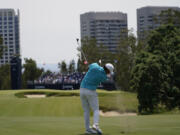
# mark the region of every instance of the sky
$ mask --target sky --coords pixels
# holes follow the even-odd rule
[[[16,10],[19,9],[20,11],[20,35],[21,53],[22,59],[26,58],[30,58],[34,59],[37,63],[42,64],[56,64],[64,59],[68,64],[71,59],[77,60],[77,47],[76,38],[80,38],[80,14],[87,12],[94,11],[119,11],[128,14],[128,29],[134,28],[134,33],[136,33],[137,28],[136,13],[136,9],[146,6],[176,6],[180,7],[180,0],[0,0],[0,8],[12,8]]]

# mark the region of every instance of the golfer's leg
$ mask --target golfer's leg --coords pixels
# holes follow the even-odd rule
[[[90,98],[92,99],[89,99],[89,103],[93,111],[93,122],[94,124],[98,124],[99,122],[99,105],[97,93],[94,91],[93,90],[93,94]]]
[[[85,95],[80,95],[81,100],[83,109],[84,110],[84,114],[85,126],[86,130],[88,130],[90,126],[90,117],[89,119],[90,115],[89,117],[90,113],[90,107],[87,99]]]

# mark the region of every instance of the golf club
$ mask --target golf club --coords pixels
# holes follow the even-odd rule
[[[77,44],[80,48],[82,54],[84,58],[86,63],[87,63],[87,59],[80,45],[79,40],[77,37],[76,41],[77,39]]]

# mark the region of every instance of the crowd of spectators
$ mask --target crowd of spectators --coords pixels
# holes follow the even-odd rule
[[[64,74],[58,73],[43,74],[38,78],[40,79],[35,80],[35,84],[61,84],[59,83],[68,84],[77,84],[81,83],[82,80],[85,74],[86,73],[75,72],[73,73]]]

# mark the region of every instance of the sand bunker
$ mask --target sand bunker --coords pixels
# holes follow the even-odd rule
[[[116,111],[112,111],[104,112],[100,110],[100,116],[106,117],[110,117],[121,116],[135,116],[138,114],[134,113],[120,113]]]
[[[47,96],[44,94],[28,94],[23,96],[26,96],[24,97],[31,98],[45,98]]]

